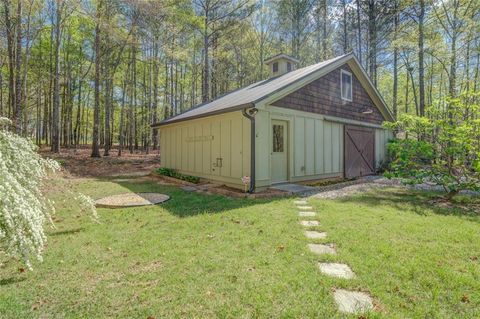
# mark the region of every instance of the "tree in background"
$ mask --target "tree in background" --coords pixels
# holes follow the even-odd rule
[[[397,122],[388,125],[391,129],[403,132],[408,138],[396,139],[389,143],[388,149],[392,159],[387,177],[400,177],[412,184],[429,183],[441,186],[447,194],[446,198],[450,200],[462,190],[480,191],[480,121],[478,117],[480,110],[479,98],[480,94],[470,94],[466,93],[457,98],[448,98],[449,109],[443,109],[433,106],[426,110],[427,116],[421,116],[402,114]]]
[[[4,0],[0,5],[0,115],[12,119],[19,134],[33,138],[38,145],[48,145],[55,151],[64,148],[77,149],[79,145],[91,144],[93,156],[110,155],[112,148],[118,147],[118,156],[125,150],[148,153],[152,149],[158,150],[158,130],[151,131],[150,124],[187,110],[200,103],[265,78],[268,74],[262,61],[267,57],[282,52],[295,55],[301,62],[301,67],[353,51],[395,113],[430,116],[424,111],[431,106],[442,109],[448,106],[446,97],[478,90],[480,58],[479,20],[480,2],[472,0],[445,0],[421,1],[399,0],[306,0],[284,1],[260,0],[177,0],[145,1],[123,0]]]
[[[233,1],[225,0],[193,0],[194,8],[202,20],[198,28],[203,38],[203,62],[202,91],[202,102],[209,101],[211,96],[210,87],[211,77],[210,60],[211,56],[210,51],[212,44],[216,45],[222,32],[236,25],[238,21],[247,17],[252,13],[253,7],[248,0]]]
[[[310,22],[310,14],[312,11],[314,5],[314,1],[310,0],[280,0],[277,5],[277,19],[281,32],[282,41],[286,41],[289,47],[288,54],[289,54],[297,58],[301,58],[305,57],[301,54],[302,49],[308,42],[308,37],[312,31],[312,25]]]

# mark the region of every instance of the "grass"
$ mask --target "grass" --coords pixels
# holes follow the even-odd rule
[[[88,179],[75,184],[76,189],[95,197],[131,191],[139,192],[156,191],[171,195],[172,199],[159,206],[120,209],[99,209],[100,224],[92,223],[88,217],[80,216],[64,192],[55,195],[60,207],[56,216],[56,230],[49,230],[49,243],[42,263],[35,263],[33,272],[18,272],[19,262],[0,257],[4,264],[0,269],[0,318],[58,317],[79,318],[148,318],[238,318],[311,318],[342,317],[336,310],[331,291],[333,287],[366,290],[374,296],[378,311],[369,314],[369,318],[414,317],[478,317],[480,313],[480,250],[480,219],[477,214],[429,205],[431,194],[419,193],[408,194],[397,190],[380,191],[337,201],[309,200],[317,211],[322,226],[317,229],[329,232],[327,239],[316,242],[331,242],[337,244],[338,256],[319,257],[307,252],[306,243],[313,242],[304,237],[292,199],[257,200],[237,199],[187,192],[175,187],[160,185],[152,181],[143,183]],[[350,281],[325,277],[319,273],[315,263],[322,260],[333,260],[348,263],[358,276]]]

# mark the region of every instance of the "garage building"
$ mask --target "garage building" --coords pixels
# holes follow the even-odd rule
[[[297,60],[285,54],[280,54],[265,61],[270,71],[270,78],[237,90],[153,125],[159,129],[161,160],[162,166],[175,169],[182,173],[197,176],[230,186],[243,189],[242,176],[250,176],[250,192],[276,184],[339,177],[351,178],[373,174],[385,158],[386,144],[393,134],[381,126],[384,121],[393,121],[393,117],[381,96],[353,54],[348,54],[296,70]]]

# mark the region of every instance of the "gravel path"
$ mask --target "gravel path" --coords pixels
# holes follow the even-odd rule
[[[400,180],[394,179],[388,179],[381,176],[368,176],[355,180],[316,188],[315,190],[304,195],[315,198],[326,199],[334,199],[353,195],[374,189],[389,187],[409,188],[416,190],[421,190],[437,192],[442,192],[444,191],[442,187],[437,185],[433,185],[426,183],[419,184],[412,186],[403,185]],[[465,191],[461,191],[460,194],[463,194],[476,196],[480,195],[480,192]]]
[[[310,197],[324,199],[332,199],[344,197],[364,192],[372,189],[390,187],[404,187],[399,181],[386,179],[386,178],[378,176],[368,176],[357,180],[327,186],[319,188],[315,192],[309,193]]]

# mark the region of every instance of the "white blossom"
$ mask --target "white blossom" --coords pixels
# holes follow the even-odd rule
[[[42,182],[50,171],[56,171],[60,169],[58,162],[50,159],[43,159],[36,151],[36,146],[30,141],[15,134],[2,129],[2,125],[9,124],[10,120],[0,117],[0,250],[4,250],[10,256],[21,258],[30,270],[32,257],[41,261],[46,239],[44,228],[45,221],[51,221],[50,214],[54,212],[54,208],[51,202],[42,194],[40,187]],[[90,199],[82,195],[82,202],[84,206],[83,210],[96,211]]]

